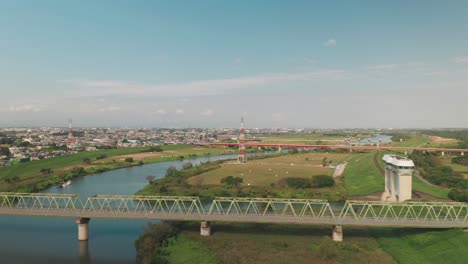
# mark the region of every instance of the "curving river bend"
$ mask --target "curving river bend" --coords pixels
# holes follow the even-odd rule
[[[14,264],[19,263],[123,263],[135,263],[136,254],[134,244],[147,220],[126,220],[90,219],[90,233],[89,242],[77,242],[77,226],[72,218],[65,218],[29,217],[0,216],[0,263]],[[223,155],[186,160],[147,164],[140,166],[120,169],[81,177],[74,179],[72,185],[66,188],[52,187],[42,192],[49,193],[75,193],[80,195],[83,201],[86,197],[96,194],[111,194],[132,195],[147,184],[146,175],[153,175],[157,178],[163,177],[167,168],[172,165],[180,169],[184,162],[190,161],[195,165],[203,162],[236,158],[238,155]]]

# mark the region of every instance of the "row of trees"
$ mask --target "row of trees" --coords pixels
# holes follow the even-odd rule
[[[410,157],[414,162],[417,167],[420,174],[426,179],[433,184],[452,189],[449,194],[449,198],[458,201],[468,202],[468,179],[464,179],[462,174],[454,171],[451,167],[442,165],[435,154],[429,153],[424,153],[420,151],[413,151]]]
[[[319,188],[330,187],[334,185],[335,183],[333,177],[325,175],[318,175],[311,178],[311,179],[295,177],[290,177],[285,179],[286,184],[290,188],[298,189],[315,188]]]

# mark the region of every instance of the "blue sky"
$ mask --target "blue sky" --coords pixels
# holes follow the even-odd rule
[[[241,115],[245,115],[247,127],[301,127],[324,128],[365,127],[468,127],[466,103],[468,92],[468,1],[309,1],[23,1],[0,1],[0,126],[66,126],[68,117],[73,117],[76,126],[169,127],[236,127]]]

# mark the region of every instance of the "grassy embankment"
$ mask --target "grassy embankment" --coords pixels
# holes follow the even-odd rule
[[[167,249],[169,262],[174,264],[183,263],[222,263],[226,264],[243,263],[273,264],[280,263],[315,263],[319,264],[332,263],[394,263],[392,257],[381,249],[375,239],[371,237],[366,229],[362,228],[346,229],[348,235],[343,243],[334,243],[330,237],[330,227],[325,227],[294,225],[227,224],[216,223],[213,227],[214,231],[210,237],[200,237],[198,224],[186,224],[178,238],[173,240]],[[205,262],[183,262],[190,259],[201,260],[208,260]]]
[[[333,145],[338,143],[342,143],[347,138],[363,138],[371,136],[370,134],[366,134],[358,133],[354,134],[344,133],[312,133],[308,134],[286,134],[264,135],[260,135],[255,138],[261,139],[263,143],[270,143],[274,144],[278,143],[291,144],[309,144],[316,145],[314,144],[323,145]]]
[[[213,162],[178,172],[175,176],[163,178],[146,187],[137,194],[191,195],[199,196],[203,199],[211,199],[217,196],[273,197],[286,198],[318,198],[336,201],[345,199],[346,191],[342,183],[338,180],[334,186],[323,188],[303,188],[299,189],[289,188],[285,181],[288,178],[299,178],[310,179],[318,175],[331,175],[333,169],[327,166],[322,168],[322,159],[332,160],[332,164],[348,157],[350,153],[337,153],[309,152],[308,153],[292,154],[283,155],[278,157],[271,157],[252,160],[245,164],[238,164],[228,161]],[[244,183],[237,187],[230,187],[221,183],[221,179],[228,176],[241,177]]]
[[[200,237],[198,223],[186,225],[177,239],[173,239],[167,248],[169,263],[186,263],[195,260],[205,263],[367,263],[440,263],[442,259],[454,263],[463,263],[466,251],[462,245],[466,244],[468,235],[460,230],[444,230],[435,232],[431,230],[384,228],[353,228],[345,227],[345,242],[340,244],[334,243],[329,239],[330,227],[269,225],[229,224],[216,223],[212,226],[213,234],[209,237]],[[292,170],[288,166],[282,167],[280,160],[284,163],[300,164],[306,161],[303,153],[254,161],[265,165],[252,169],[260,169],[261,178],[257,180],[248,174],[252,168],[239,170],[237,167],[223,166],[221,162],[211,165],[213,170],[197,173],[208,177],[200,181],[196,173],[190,173],[180,179],[186,179],[200,185],[192,185],[182,181],[182,185],[191,190],[201,187],[207,187],[206,192],[218,193],[217,187],[207,184],[216,182],[223,174],[214,172],[223,172],[245,177],[249,181],[265,185],[271,184],[273,176],[283,177]],[[343,154],[330,159],[348,159],[348,164],[344,174],[344,183],[347,189],[355,195],[365,195],[383,190],[383,178],[374,163],[374,153]],[[432,187],[413,176],[413,184],[415,189],[437,196],[442,188]],[[279,173],[267,171],[274,164],[278,164]],[[321,155],[314,158],[310,156],[308,162],[321,160]],[[146,191],[154,194],[155,189],[150,187]],[[324,173],[317,167],[312,167],[318,173]],[[379,153],[379,161],[384,153]],[[252,193],[256,197],[260,192]],[[324,153],[313,153],[318,156]],[[193,195],[200,194],[193,191]]]
[[[214,155],[232,153],[234,150],[221,148],[202,148],[189,145],[169,145],[162,146],[163,152],[147,152],[149,148],[140,147],[102,150],[91,152],[84,152],[42,160],[16,164],[12,166],[4,168],[0,168],[0,191],[13,191],[30,192],[40,190],[61,182],[72,177],[126,167],[135,166],[147,163],[153,163],[197,156]],[[132,163],[124,160],[129,157],[133,158]],[[41,172],[41,169],[50,169],[49,173]],[[78,174],[76,169],[83,168]],[[86,163],[85,159],[90,159]]]

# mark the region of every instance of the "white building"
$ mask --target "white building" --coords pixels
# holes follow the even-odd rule
[[[395,155],[390,155],[386,154],[388,155],[384,155],[383,160],[385,163],[385,189],[382,195],[382,201],[403,201],[407,200],[412,199],[412,173],[414,166],[413,161],[407,158]]]

